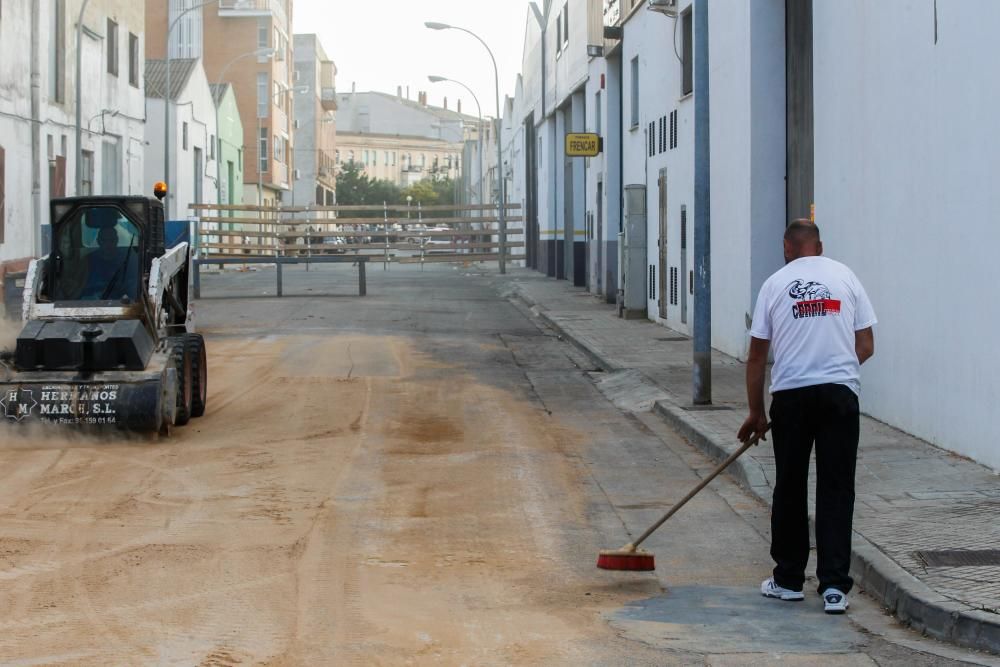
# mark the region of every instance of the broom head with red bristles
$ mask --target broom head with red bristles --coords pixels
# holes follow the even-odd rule
[[[650,552],[638,549],[631,543],[618,550],[606,550],[599,552],[597,567],[601,569],[621,571],[651,571],[655,569],[655,562],[654,555]]]

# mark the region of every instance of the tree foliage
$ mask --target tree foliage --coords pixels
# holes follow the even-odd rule
[[[342,205],[406,205],[408,195],[412,197],[411,206],[452,205],[457,203],[455,181],[447,178],[438,180],[426,179],[413,184],[404,189],[390,181],[374,179],[366,175],[363,166],[356,162],[349,162],[341,166],[337,178],[337,202]],[[365,212],[364,214],[358,213],[359,217],[382,215],[376,212]],[[447,213],[443,216],[451,217],[452,213]],[[435,216],[442,217],[442,213]]]

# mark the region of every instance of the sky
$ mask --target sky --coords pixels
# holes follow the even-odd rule
[[[500,99],[513,94],[516,78],[520,70],[525,26],[530,2],[523,0],[294,0],[293,29],[294,33],[316,33],[338,70],[336,85],[338,92],[350,92],[355,84],[357,91],[378,91],[395,94],[398,86],[410,87],[410,99],[416,100],[418,91],[427,91],[430,104],[439,107],[447,96],[450,109],[455,109],[455,100],[462,99],[462,112],[476,116],[476,106],[468,91],[452,82],[430,83],[427,75],[436,75],[463,82],[478,96],[484,116],[495,116],[494,74],[491,61],[485,48],[472,35],[456,30],[433,31],[424,26],[425,20],[446,23],[472,31],[485,41],[496,57],[500,80]]]

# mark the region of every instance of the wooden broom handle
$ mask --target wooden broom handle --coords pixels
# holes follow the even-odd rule
[[[671,508],[667,513],[651,526],[636,540],[630,545],[633,549],[637,547],[716,477],[731,464],[751,447],[757,445],[762,435],[771,427],[769,423],[764,432],[751,438],[720,464],[682,499]]]

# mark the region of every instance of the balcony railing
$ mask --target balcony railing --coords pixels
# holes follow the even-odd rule
[[[281,26],[287,26],[287,18],[283,0],[219,0],[218,5],[220,17],[273,16]]]
[[[337,110],[336,89],[332,87],[322,87],[320,98],[322,108],[326,111],[333,111]]]

